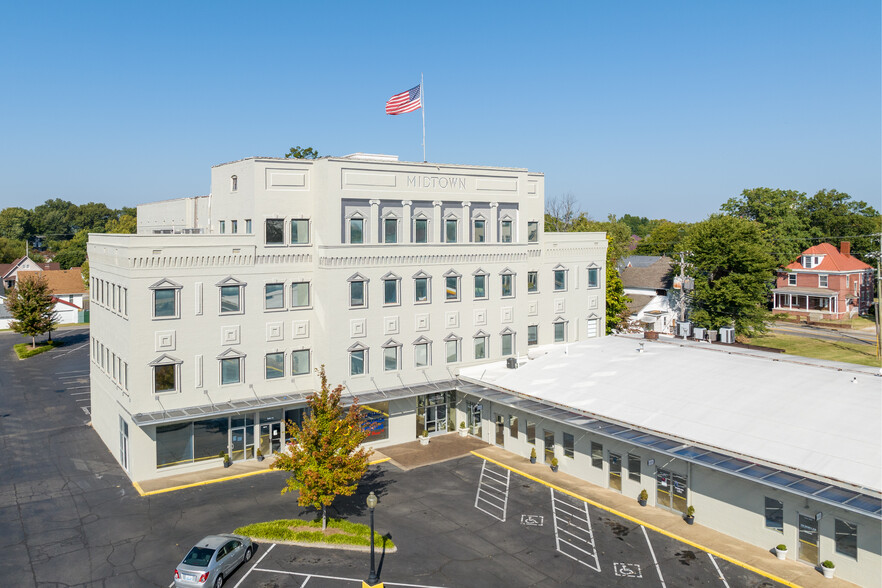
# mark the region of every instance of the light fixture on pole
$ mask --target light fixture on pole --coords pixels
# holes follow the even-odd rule
[[[371,491],[366,499],[366,503],[370,511],[370,573],[369,577],[366,582],[363,582],[363,588],[382,588],[383,586],[376,571],[375,562],[374,531],[374,510],[378,502],[376,495]]]

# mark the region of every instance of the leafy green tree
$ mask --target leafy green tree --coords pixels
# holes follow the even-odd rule
[[[35,207],[33,211],[32,223],[35,233],[54,239],[68,239],[76,232],[72,229],[72,220],[76,207],[73,203],[57,198],[47,200],[42,204]]]
[[[674,222],[663,219],[657,222],[648,235],[637,243],[635,253],[641,255],[652,255],[657,256],[666,255],[671,256],[682,251],[682,242],[688,233],[690,227],[690,223],[680,222]]]
[[[105,232],[105,226],[108,221],[117,217],[116,212],[112,210],[102,203],[89,202],[89,203],[77,206],[73,210],[71,218],[71,225],[76,232],[84,229],[88,232],[102,233]]]
[[[25,242],[0,237],[0,263],[10,263],[24,256],[26,251]]]
[[[289,442],[287,447],[288,451],[277,453],[271,468],[292,472],[282,493],[298,491],[298,505],[321,508],[323,531],[327,523],[327,508],[338,495],[351,496],[355,492],[358,482],[366,471],[369,450],[360,446],[367,435],[361,410],[355,402],[346,410],[340,405],[342,385],[330,390],[323,364],[320,370],[321,390],[309,396],[306,401],[310,411],[301,426],[289,421],[287,427]]]
[[[597,221],[586,217],[583,212],[574,221],[571,231],[578,232],[606,232],[608,243],[607,257],[615,264],[620,259],[628,255],[634,241],[629,225],[617,220],[615,215],[610,214],[607,221]]]
[[[86,290],[90,290],[90,271],[89,262],[87,258],[81,266],[81,272],[84,286]]]
[[[127,214],[123,214],[117,219],[110,219],[106,224],[104,228],[104,233],[122,233],[133,234],[137,232],[137,221],[135,217]]]
[[[62,269],[69,269],[72,267],[81,267],[87,256],[88,229],[80,229],[71,240],[53,243],[57,250],[53,260],[58,262]]]
[[[658,220],[651,220],[646,217],[641,217],[633,216],[629,214],[626,214],[619,220],[629,226],[633,235],[643,238],[647,236],[651,231],[660,221]]]
[[[761,187],[743,190],[740,197],[730,199],[721,206],[721,210],[731,215],[758,222],[765,240],[769,245],[769,249],[779,266],[784,266],[794,260],[802,251],[811,246],[809,222],[804,213],[806,202],[806,193],[790,190],[773,189]]]
[[[545,232],[568,232],[573,231],[574,224],[577,222],[590,220],[584,212],[577,212],[576,207],[575,197],[571,192],[563,196],[547,199],[545,207]]]
[[[308,159],[316,159],[319,157],[319,153],[311,147],[302,147],[298,145],[298,146],[290,148],[289,152],[285,154],[285,158]]]
[[[607,250],[606,281],[606,335],[626,329],[629,323],[631,313],[626,304],[632,300],[624,292],[624,287],[616,263],[611,257],[611,249]]]
[[[715,329],[725,326],[734,326],[737,334],[748,335],[765,330],[765,322],[770,315],[766,307],[771,284],[777,264],[769,252],[759,223],[738,217],[716,214],[703,221],[693,225],[684,244],[687,250],[687,273],[694,278],[695,286],[692,296],[691,320],[700,326]]]
[[[870,262],[879,252],[879,244],[877,235],[882,231],[882,217],[877,210],[862,201],[853,201],[847,193],[841,193],[835,190],[821,190],[804,202],[804,212],[813,237],[839,247],[842,241],[850,241],[852,255],[862,258],[866,262]]]
[[[32,348],[36,348],[35,336],[51,331],[58,322],[57,318],[54,313],[54,306],[46,278],[39,272],[18,278],[16,286],[9,290],[7,294],[6,306],[13,318],[10,327],[13,331],[32,338]]]
[[[24,240],[32,235],[31,217],[32,215],[31,211],[20,207],[9,207],[0,211],[0,237],[16,240]]]
[[[136,218],[137,216],[137,207],[128,207],[124,206],[114,212],[118,218],[122,217],[123,215],[127,215]]]

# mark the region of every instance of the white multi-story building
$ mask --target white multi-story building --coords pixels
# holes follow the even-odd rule
[[[306,396],[319,387],[314,369],[324,364],[331,384],[340,383],[373,414],[372,443],[393,443],[450,430],[465,420],[473,434],[489,437],[491,427],[482,427],[481,404],[456,393],[460,368],[511,357],[516,363],[533,349],[598,337],[604,330],[606,236],[602,233],[544,233],[544,176],[521,169],[399,162],[395,156],[358,155],[310,160],[252,158],[213,167],[210,196],[163,201],[138,207],[138,235],[90,235],[93,426],[134,481],[219,465],[221,453],[240,461],[280,449],[285,441],[284,420],[301,418]]]

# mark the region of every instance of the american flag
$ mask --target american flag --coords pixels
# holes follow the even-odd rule
[[[409,90],[402,92],[391,97],[386,103],[386,113],[390,115],[396,115],[411,112],[421,108],[421,86],[419,85]]]

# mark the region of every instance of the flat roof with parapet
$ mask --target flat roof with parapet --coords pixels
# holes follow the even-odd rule
[[[878,368],[752,351],[720,344],[684,342],[678,339],[652,341],[623,336],[609,336],[578,343],[551,347],[546,354],[508,370],[503,362],[462,369],[461,377],[610,420],[770,464],[842,482],[853,487],[867,489],[877,496],[882,488],[882,393],[882,379]]]

